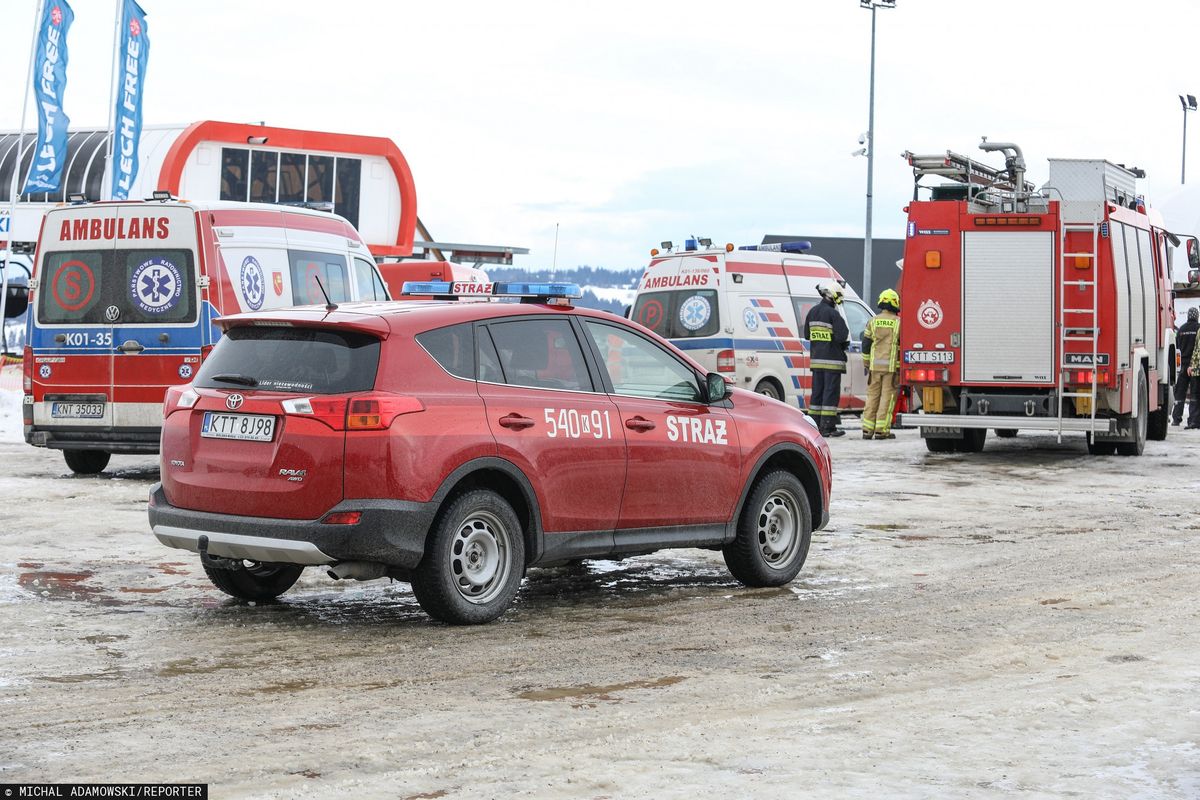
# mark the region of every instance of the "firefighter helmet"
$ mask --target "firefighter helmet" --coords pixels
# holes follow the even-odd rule
[[[835,304],[841,304],[843,297],[843,292],[841,287],[835,283],[822,283],[817,286],[819,294],[823,297],[828,299]]]
[[[900,304],[900,300],[897,292],[892,289],[886,289],[879,294],[877,306],[888,306],[897,311],[899,310]]]

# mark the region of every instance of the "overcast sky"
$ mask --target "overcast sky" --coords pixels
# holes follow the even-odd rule
[[[746,245],[768,233],[862,236],[867,160],[850,156],[867,124],[871,13],[852,0],[793,0],[787,3],[619,2],[316,2],[143,0],[152,42],[145,102],[146,124],[217,119],[386,136],[400,145],[415,173],[420,217],[438,240],[526,246],[534,252],[518,262],[535,269],[550,266],[556,222],[561,225],[557,264],[636,267],[659,241],[695,235]],[[1146,168],[1150,201],[1179,187],[1182,114],[1177,94],[1200,93],[1200,4],[1193,0],[1003,0],[898,0],[898,9],[878,11],[875,191],[875,236],[899,239],[912,178],[901,151],[975,153],[980,136],[1021,144],[1037,182],[1046,180],[1046,156],[1105,158]],[[76,127],[104,125],[107,115],[114,0],[75,0],[65,109]],[[0,54],[4,83],[0,129],[17,129],[36,0],[2,0],[0,21],[10,37]],[[1189,119],[1194,181],[1200,182],[1200,114]]]

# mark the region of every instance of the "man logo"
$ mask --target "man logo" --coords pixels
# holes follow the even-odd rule
[[[229,410],[237,410],[244,404],[244,396],[238,393],[235,393],[228,396],[226,400],[226,405]]]

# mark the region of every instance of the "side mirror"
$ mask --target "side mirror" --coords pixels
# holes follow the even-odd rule
[[[1189,285],[1200,283],[1200,269],[1191,269],[1187,274],[1187,280]]]
[[[1200,244],[1195,237],[1187,239],[1186,247],[1189,267],[1194,270],[1200,268]]]
[[[728,394],[728,386],[723,376],[717,373],[708,373],[706,376],[706,389],[707,399],[709,403],[721,402]]]
[[[29,301],[29,297],[28,288],[23,285],[10,285],[7,289],[7,298],[4,313],[4,318],[14,318],[19,316],[25,312],[28,307]]]

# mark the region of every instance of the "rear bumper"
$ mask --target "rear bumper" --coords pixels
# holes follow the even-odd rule
[[[974,429],[983,428],[1056,431],[1061,430],[1069,432],[1087,432],[1110,433],[1115,431],[1116,420],[1105,418],[1068,418],[1016,416],[968,415],[938,414],[900,414],[899,423],[904,427]]]
[[[160,448],[160,428],[135,429],[104,427],[47,427],[35,425],[24,428],[26,442],[34,446],[56,449],[89,450],[101,450],[116,454],[157,454]]]
[[[359,523],[352,525],[324,524],[315,520],[296,520],[230,515],[184,509],[169,504],[161,484],[151,487],[151,503],[148,512],[151,529],[160,542],[169,547],[199,552],[198,540],[201,535],[209,536],[209,553],[220,557],[306,565],[329,564],[344,561],[368,561],[405,569],[413,569],[423,557],[426,537],[437,510],[435,504],[388,500],[347,500],[332,508],[329,512],[356,511],[362,514]]]

